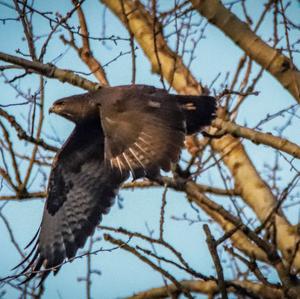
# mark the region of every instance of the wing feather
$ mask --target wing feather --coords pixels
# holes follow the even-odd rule
[[[33,248],[23,262],[25,262],[31,257],[29,263],[22,273],[32,270],[23,283],[27,282],[33,278],[40,272],[41,284],[52,270],[58,271],[61,265],[66,259],[70,259],[74,257],[78,249],[84,246],[87,238],[93,233],[103,214],[107,213],[114,201],[115,193],[121,183],[126,179],[127,175],[126,170],[121,174],[117,171],[107,167],[104,161],[104,139],[99,119],[95,122],[77,125],[70,137],[55,159],[50,176],[48,188],[48,195],[44,210],[40,230]],[[89,134],[85,134],[88,130]]]
[[[105,158],[110,161],[108,164],[113,166],[121,171],[130,171],[134,178],[148,175],[151,173],[158,173],[160,169],[169,171],[172,162],[176,162],[179,158],[180,151],[183,145],[185,134],[185,126],[184,115],[179,104],[166,92],[153,88],[137,86],[130,88],[126,87],[106,104],[100,107],[100,112],[102,125],[105,137]]]
[[[30,243],[34,248],[19,266],[30,260],[22,273],[32,270],[24,282],[31,280],[40,272],[41,284],[51,271],[58,271],[65,260],[73,258],[79,248],[83,247],[87,239],[92,233],[104,214],[108,212],[114,200],[116,193],[120,185],[128,176],[130,171],[135,178],[146,176],[154,177],[162,169],[169,172],[172,161],[177,163],[186,133],[191,134],[210,124],[215,112],[215,99],[210,97],[203,97],[171,95],[164,91],[148,86],[134,86],[108,88],[83,95],[84,98],[97,104],[94,117],[76,125],[75,129],[54,160],[49,179],[47,199],[40,228],[37,234]],[[101,104],[99,118],[97,114],[98,104]]]

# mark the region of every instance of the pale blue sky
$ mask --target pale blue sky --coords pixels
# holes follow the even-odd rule
[[[110,251],[93,256],[94,267],[102,272],[102,276],[94,276],[92,288],[92,297],[106,299],[123,297],[148,288],[163,285],[162,277],[146,265],[137,261],[137,258],[121,250]],[[226,72],[233,72],[243,52],[213,26],[208,26],[205,39],[201,41],[195,53],[198,57],[193,63],[191,69],[196,78],[208,86],[220,71],[221,76],[215,87],[224,79]],[[122,192],[124,209],[119,209],[116,204],[103,220],[103,224],[117,227],[121,226],[146,233],[145,222],[157,233],[162,190],[158,189],[153,191],[130,191]],[[269,113],[273,113],[295,103],[293,99],[269,74],[265,74],[256,89],[260,91],[259,97],[250,96],[242,106],[238,119],[239,124],[246,123],[251,128]],[[183,222],[168,220],[166,228],[167,239],[181,251],[191,265],[205,274],[213,273],[212,263],[204,239],[201,224],[190,226]],[[44,200],[35,200],[23,203],[9,202],[3,211],[9,220],[21,246],[25,246],[34,234],[40,223]],[[85,258],[65,265],[56,277],[50,276],[46,283],[45,298],[85,298],[85,286],[83,282],[77,282],[77,278],[85,275]],[[26,44],[22,39],[21,23],[10,21],[4,24],[0,22],[0,51],[13,54],[17,48],[26,51]],[[12,245],[5,227],[0,218],[1,245],[0,250],[0,277],[11,274],[10,269],[20,261],[20,257]],[[131,55],[125,55],[105,69],[111,85],[131,84]],[[100,42],[92,41],[93,54],[104,64],[118,55],[121,51],[125,52],[130,49],[128,42],[120,40],[116,46],[109,41],[106,48]],[[47,78],[45,112],[54,100],[83,91],[75,87]],[[175,215],[179,217],[185,212],[195,219],[196,214],[187,203],[183,194],[169,191],[167,195],[167,219]],[[99,37],[102,27],[103,7],[97,1],[88,1],[83,7],[88,17],[90,35]],[[142,83],[160,86],[159,77],[152,74],[150,65],[140,49],[137,52],[137,83]],[[258,170],[263,170],[264,163],[272,163],[275,152],[263,146],[257,146],[249,142],[243,141]],[[56,116],[45,114],[45,124],[44,129],[49,135],[53,135],[52,127],[63,141],[68,136],[73,125]],[[73,50],[69,49],[64,57],[57,62],[58,67],[87,72],[86,66],[82,63]],[[127,38],[128,36],[119,22],[108,10],[106,16],[107,23],[106,28],[108,36],[112,34]],[[15,92],[4,84],[4,80],[0,78],[0,103],[4,104],[23,101],[15,96]],[[58,33],[48,47],[45,62],[50,62],[66,49],[58,39]],[[49,33],[48,23],[36,15],[34,31],[39,34]],[[38,85],[38,76],[32,75],[21,82],[21,87],[25,92],[28,88],[34,90]],[[215,186],[222,186],[216,169],[212,169],[201,178],[201,182],[212,180]],[[293,124],[284,134],[295,142],[300,143],[299,129],[295,135],[299,120],[295,120]],[[23,106],[7,108],[7,112],[14,112],[20,122],[27,114]],[[36,7],[45,11],[53,9],[53,1],[36,1]],[[71,8],[70,1],[59,1],[58,9],[62,15]],[[14,12],[10,9],[0,5],[0,18],[14,16]],[[287,164],[284,165],[282,187],[292,175]],[[249,8],[252,14],[257,16],[261,1],[255,0]],[[272,14],[259,32],[268,37]],[[12,130],[13,138],[17,151],[23,152],[31,148],[30,144],[25,148],[19,144]],[[290,16],[296,20],[300,13],[299,5],[295,4]],[[271,130],[280,123],[278,119],[264,126],[264,130]],[[14,289],[4,288],[8,292],[3,298],[17,298]],[[111,244],[101,241],[94,248],[112,248]],[[289,209],[295,222],[299,214],[299,209]],[[39,191],[41,181],[36,181],[32,188]],[[178,279],[190,278],[175,270]],[[229,201],[220,197],[211,197],[220,202]],[[295,55],[295,63],[299,66],[299,55]],[[7,194],[10,190],[3,188],[0,194]],[[225,274],[230,275],[230,269],[225,269]],[[216,228],[213,233],[219,234],[220,230]],[[11,3],[13,1],[6,0],[0,2]],[[74,17],[74,23],[78,20]]]

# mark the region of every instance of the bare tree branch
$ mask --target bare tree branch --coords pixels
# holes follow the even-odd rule
[[[15,64],[21,66],[28,72],[34,72],[45,76],[49,78],[55,78],[62,82],[67,82],[75,86],[81,87],[81,88],[89,90],[94,90],[100,87],[99,85],[71,72],[72,71],[60,69],[51,64],[43,64],[39,62],[35,61],[30,61],[23,58],[0,52],[0,60]]]
[[[211,23],[219,28],[223,32],[242,49],[243,49],[248,56],[259,64],[278,80],[282,86],[290,92],[298,103],[300,103],[300,72],[293,64],[288,57],[280,53],[280,51],[271,47],[252,31],[247,24],[243,22],[235,15],[227,9],[224,6],[219,0],[191,0],[192,3],[195,9]]]
[[[248,139],[256,144],[262,144],[267,145],[279,150],[287,153],[296,158],[300,158],[300,147],[296,144],[285,139],[281,137],[276,137],[269,133],[263,133],[255,130],[240,126],[234,123],[227,121],[223,120],[219,118],[213,121],[212,126],[222,130],[222,131],[230,134],[235,137],[239,137]]]

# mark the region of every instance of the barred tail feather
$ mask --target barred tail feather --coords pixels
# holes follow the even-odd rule
[[[184,113],[186,121],[186,134],[193,134],[200,131],[206,126],[210,125],[212,121],[215,117],[216,109],[216,98],[209,96],[185,96],[180,95],[176,96],[178,101],[181,106],[182,110]]]

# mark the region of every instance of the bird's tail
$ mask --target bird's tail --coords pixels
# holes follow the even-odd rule
[[[212,120],[216,117],[216,98],[209,96],[191,96],[177,95],[177,99],[184,113],[186,121],[186,134],[193,134],[200,131],[206,126],[210,125]]]

